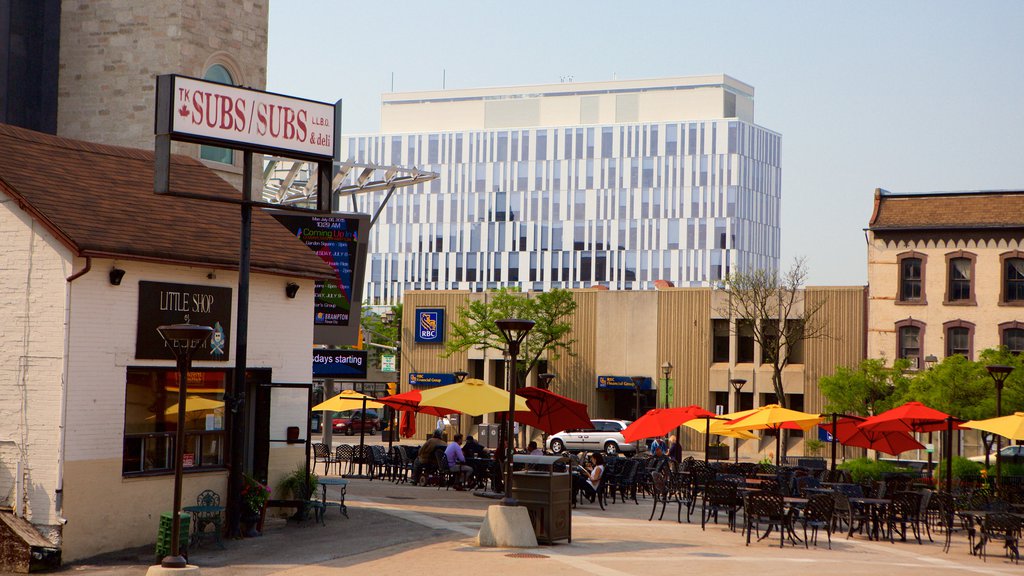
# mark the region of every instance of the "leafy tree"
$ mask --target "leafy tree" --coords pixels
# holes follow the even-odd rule
[[[371,342],[388,346],[397,346],[400,340],[403,308],[402,304],[396,304],[389,309],[391,319],[386,321],[385,317],[367,306],[363,307],[361,318],[361,328],[363,329],[364,347],[367,351],[368,361],[379,367],[382,354],[393,353],[386,350],[366,345]]]
[[[558,359],[562,353],[573,355],[572,347],[576,341],[570,335],[572,327],[571,320],[577,306],[570,291],[561,289],[527,295],[514,288],[504,288],[489,293],[486,299],[471,301],[459,310],[458,320],[451,322],[449,336],[445,346],[444,357],[473,348],[501,350],[506,350],[506,343],[496,324],[497,320],[512,318],[532,320],[536,323],[522,345],[517,368],[521,381],[531,372],[542,359]]]
[[[907,394],[911,380],[905,372],[910,363],[905,359],[895,360],[893,367],[886,367],[886,359],[865,359],[855,368],[839,366],[832,375],[821,378],[819,385],[821,391],[828,402],[824,408],[828,412],[866,416],[879,413],[898,405]]]
[[[993,383],[982,363],[971,361],[961,355],[954,355],[945,358],[942,362],[926,370],[918,372],[912,381],[905,400],[915,400],[935,409],[959,418],[972,419],[986,418],[994,415],[994,388]]]
[[[819,314],[826,301],[808,302],[801,291],[807,276],[804,259],[798,257],[787,272],[781,275],[777,271],[757,270],[750,273],[737,273],[728,278],[724,286],[728,299],[718,311],[723,316],[738,320],[730,325],[736,330],[741,324],[752,328],[754,340],[762,349],[762,361],[772,366],[772,383],[778,403],[785,408],[786,399],[782,383],[782,370],[789,364],[793,350],[804,341],[827,336],[825,323]]]

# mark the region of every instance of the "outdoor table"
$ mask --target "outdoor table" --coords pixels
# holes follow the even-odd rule
[[[348,480],[335,477],[319,477],[318,482],[322,488],[322,503],[326,511],[327,504],[338,506],[341,514],[348,518],[347,507],[345,503],[345,499],[347,488]],[[339,502],[327,502],[327,494],[328,486],[338,486],[340,490]]]
[[[495,460],[490,458],[466,458],[466,464],[474,469],[471,481],[472,488],[487,488],[487,480],[490,480],[493,488],[496,485],[494,481],[494,475],[498,468]]]
[[[994,511],[982,510],[958,510],[954,513],[963,519],[969,524],[973,526],[980,526],[984,519],[989,514]],[[982,545],[980,537],[978,541],[970,550],[971,555],[977,555]],[[1018,513],[1010,512],[1009,514],[1022,519],[1024,522],[1024,513]]]
[[[804,493],[815,494],[831,494],[835,493],[835,489],[820,487],[807,487],[802,489]]]
[[[868,533],[869,540],[880,540],[880,526],[882,519],[884,509],[891,503],[891,499],[879,498],[853,497],[848,499],[851,504],[863,507],[867,509],[870,522]],[[855,528],[851,520],[850,529],[848,533],[848,537],[852,536]]]
[[[223,512],[225,508],[219,505],[195,505],[183,507],[182,510],[191,514],[194,519],[206,517],[215,514],[219,515]],[[200,543],[200,538],[202,534],[199,530],[200,521],[193,521],[191,527],[190,546],[198,547]],[[221,526],[219,521],[214,524],[214,535],[221,549],[225,549],[220,536]]]

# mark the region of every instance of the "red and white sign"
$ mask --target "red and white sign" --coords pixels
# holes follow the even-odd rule
[[[173,134],[212,139],[282,152],[295,151],[305,154],[332,158],[334,153],[334,105],[284,96],[183,77],[175,76],[173,83],[171,130]]]

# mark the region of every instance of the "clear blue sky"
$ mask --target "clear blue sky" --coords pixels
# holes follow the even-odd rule
[[[542,1],[271,1],[268,90],[326,101],[344,100],[343,132],[376,132],[379,124],[379,95],[391,89],[392,72],[396,91],[440,89],[444,71],[448,89],[558,82],[563,75],[586,81],[726,73],[755,87],[755,123],[782,134],[782,267],[798,255],[807,257],[811,285],[865,284],[866,252],[863,230],[871,214],[873,191],[878,187],[897,192],[1024,188],[1024,1],[866,1],[850,2],[714,1],[702,2]]]

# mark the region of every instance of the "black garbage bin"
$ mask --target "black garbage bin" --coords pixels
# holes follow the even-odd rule
[[[557,540],[568,540],[571,544],[571,507],[572,489],[571,474],[567,472],[553,472],[554,464],[563,460],[561,456],[545,456],[515,455],[513,460],[514,464],[525,464],[527,469],[513,473],[512,482],[512,495],[520,505],[527,508],[539,543],[551,544]]]

